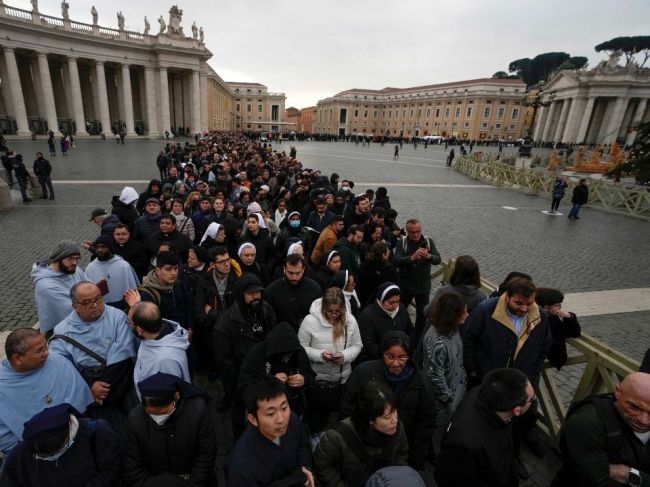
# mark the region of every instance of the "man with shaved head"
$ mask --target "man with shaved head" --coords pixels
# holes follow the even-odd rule
[[[591,397],[575,403],[568,412],[560,444],[563,457],[563,466],[554,481],[553,486],[584,486],[594,487],[615,485],[644,486],[650,485],[650,450],[648,443],[650,436],[650,374],[635,372],[626,376],[622,382],[616,385],[614,394],[607,394]]]

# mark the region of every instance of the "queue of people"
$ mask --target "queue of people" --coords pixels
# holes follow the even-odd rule
[[[224,470],[229,486],[433,485],[446,486],[516,486],[529,475],[519,456],[522,445],[541,455],[535,427],[540,370],[547,357],[559,370],[567,360],[565,339],[581,334],[577,316],[562,309],[562,292],[536,286],[526,274],[512,272],[492,298],[482,293],[478,263],[470,256],[460,256],[450,282],[431,299],[431,268],[442,261],[433,239],[423,234],[421,222],[410,217],[400,229],[385,189],[354,195],[354,182],[306,168],[294,158],[238,134],[214,132],[192,145],[167,144],[155,160],[159,174],[141,195],[129,187],[113,200],[112,216],[100,208],[91,213],[101,235],[82,244],[64,240],[32,268],[41,332],[23,327],[11,333],[5,344],[7,359],[0,368],[0,418],[0,448],[5,455],[0,481],[3,486],[49,485],[63,480],[66,485],[217,485],[216,464],[217,439],[212,409],[230,416],[234,443]],[[650,435],[646,375],[626,378],[611,397],[576,410],[594,424],[600,419],[591,409],[612,408],[622,415],[617,428],[632,430],[622,441],[632,442],[608,474],[613,480],[641,478],[650,458],[634,441],[645,443]],[[575,436],[585,431],[577,418],[565,432],[563,478],[573,479],[571,485],[605,485],[574,479],[605,479],[602,455],[581,462]],[[224,394],[213,398],[193,384],[198,376],[221,383]],[[81,252],[90,251],[93,261],[84,271],[79,268]],[[407,308],[415,305],[414,321]]]

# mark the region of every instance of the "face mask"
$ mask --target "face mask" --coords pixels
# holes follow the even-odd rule
[[[174,412],[175,410],[176,403],[174,400],[174,406],[170,412],[168,413],[158,415],[150,414],[149,413],[149,417],[159,425],[164,425],[169,418]]]
[[[290,222],[289,220],[289,225],[293,228],[299,228],[300,224],[300,220],[291,220]]]
[[[47,461],[55,461],[59,459],[74,443],[75,438],[79,428],[79,424],[75,417],[71,416],[70,431],[67,440],[60,450],[56,452],[49,455],[43,456],[36,454],[35,457],[40,460]]]

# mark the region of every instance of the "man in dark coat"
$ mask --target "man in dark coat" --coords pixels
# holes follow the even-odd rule
[[[274,376],[284,383],[287,390],[287,396],[291,410],[300,415],[304,409],[304,391],[314,383],[316,374],[312,370],[308,356],[299,341],[296,333],[289,324],[284,322],[278,324],[269,332],[264,341],[253,346],[248,352],[240,369],[238,383],[238,392],[242,395],[247,386],[258,380],[264,375]]]
[[[301,255],[291,254],[285,259],[284,276],[270,284],[265,295],[265,299],[272,307],[279,321],[286,321],[297,332],[304,317],[308,315],[312,302],[322,296],[321,287],[313,280],[305,276],[305,261]]]
[[[568,219],[579,219],[579,213],[581,206],[587,203],[589,198],[589,190],[586,179],[582,178],[579,183],[573,190],[571,204],[572,202],[572,207],[568,215]]]
[[[339,253],[341,260],[341,270],[347,270],[356,277],[359,273],[361,262],[361,254],[359,250],[359,246],[363,240],[364,230],[361,225],[352,225],[347,228],[346,236],[338,239],[332,248]]]
[[[535,397],[533,388],[525,374],[515,369],[495,369],[485,376],[481,386],[471,389],[453,416],[449,427],[442,441],[441,448],[437,458],[434,474],[438,487],[517,487],[519,483],[515,467],[512,432],[512,419],[524,414],[530,409]]]
[[[63,485],[71,487],[102,486],[118,486],[121,475],[121,446],[109,425],[105,421],[83,418],[70,404],[65,403],[42,410],[25,423],[23,438],[5,459],[0,478],[0,484],[4,487],[37,487]]]
[[[161,181],[157,179],[151,179],[146,190],[140,194],[137,202],[136,207],[140,215],[144,214],[146,204],[149,199],[153,197],[159,200],[160,199],[162,186]]]
[[[279,379],[265,375],[246,389],[244,398],[249,426],[233,448],[228,461],[228,487],[268,486],[280,481],[277,485],[304,485],[308,487],[314,487],[314,478],[311,472],[312,458],[308,437],[298,417],[289,407],[286,388]]]
[[[134,408],[129,415],[127,432],[128,436],[124,468],[124,474],[127,485],[181,487],[190,485],[206,487],[216,485],[214,466],[216,455],[216,435],[208,409],[208,396],[193,386],[170,374],[157,373],[137,384],[142,397],[142,403]]]
[[[33,165],[33,169],[34,173],[38,178],[42,191],[41,199],[47,199],[49,194],[49,199],[54,200],[55,198],[51,178],[52,167],[50,162],[44,158],[42,152],[36,152],[37,157]]]
[[[407,235],[397,240],[393,262],[398,272],[398,285],[400,286],[402,303],[407,306],[415,299],[416,315],[415,330],[412,339],[413,343],[419,343],[425,322],[424,307],[428,304],[431,290],[431,266],[440,264],[441,258],[432,239],[422,234],[422,227],[420,221],[416,219],[409,219],[406,223],[405,227]]]
[[[171,250],[185,263],[188,257],[189,251],[193,245],[191,240],[184,234],[177,230],[176,225],[176,219],[174,215],[170,214],[161,215],[159,222],[159,231],[152,233],[147,240],[147,250],[151,256],[157,254],[161,244],[165,243],[169,245]]]
[[[147,274],[149,263],[144,246],[140,242],[131,239],[131,232],[126,224],[120,223],[113,228],[113,238],[115,242],[114,249],[115,254],[120,256],[132,266],[137,275],[140,280]]]
[[[143,214],[135,221],[134,226],[133,238],[138,241],[144,244],[146,243],[150,235],[160,230],[160,226],[159,223],[162,216],[160,209],[160,200],[155,197],[151,197],[146,200],[145,209],[145,213]]]
[[[11,169],[14,174],[19,185],[19,187],[22,196],[23,202],[27,203],[32,201],[27,192],[27,187],[29,176],[29,174],[23,162],[23,158],[21,154],[17,154],[14,150],[10,158]]]
[[[347,230],[352,225],[364,225],[368,223],[371,217],[370,216],[371,205],[370,200],[366,194],[364,194],[359,196],[355,197],[353,210],[344,216],[344,228],[347,234]]]

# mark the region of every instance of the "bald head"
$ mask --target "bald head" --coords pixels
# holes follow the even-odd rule
[[[622,382],[616,385],[615,395],[616,397],[616,406],[624,420],[635,432],[642,433],[650,431],[650,375],[642,372],[635,372],[626,376]]]
[[[134,305],[132,309],[133,311],[131,319],[134,325],[146,333],[157,334],[161,331],[163,324],[160,309],[155,303],[149,302],[139,302]]]

